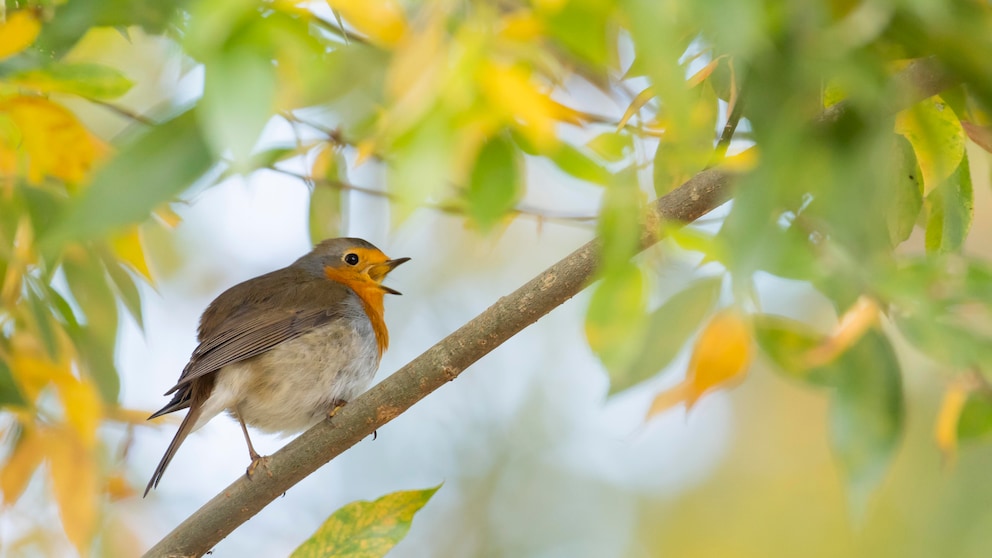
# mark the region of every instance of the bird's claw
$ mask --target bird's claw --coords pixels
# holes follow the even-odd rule
[[[332,418],[336,415],[339,410],[347,404],[347,401],[341,400],[342,399],[337,399],[333,401],[333,405],[331,409],[328,413],[328,419]]]
[[[246,476],[251,480],[260,464],[270,478],[273,475],[269,469],[269,456],[261,456],[257,454],[252,456],[252,460],[246,470]]]

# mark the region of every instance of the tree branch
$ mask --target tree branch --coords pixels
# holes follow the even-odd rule
[[[201,556],[231,532],[295,484],[402,413],[446,382],[452,381],[468,367],[517,333],[572,297],[589,284],[597,264],[599,245],[595,239],[581,247],[512,293],[500,299],[488,309],[339,411],[333,419],[324,421],[302,434],[270,457],[268,467],[271,475],[256,475],[251,481],[242,476],[188,518],[146,553],[146,557]],[[657,241],[656,225],[659,221],[690,223],[728,200],[731,176],[718,168],[703,170],[680,187],[654,202],[647,222],[650,235],[645,235],[647,245]],[[900,97],[894,111],[912,102],[933,95],[955,83],[929,59],[911,64],[897,78],[897,82],[911,84],[912,96]],[[840,109],[831,108],[821,120],[832,121]]]

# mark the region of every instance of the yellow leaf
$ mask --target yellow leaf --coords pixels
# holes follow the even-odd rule
[[[948,387],[944,394],[940,408],[936,419],[934,432],[936,444],[947,461],[953,460],[956,455],[958,439],[957,435],[959,419],[966,403],[970,389],[968,383],[964,381],[953,381]]]
[[[160,417],[150,420],[148,418],[152,411],[135,409],[131,409],[120,407],[117,407],[106,410],[105,415],[108,420],[136,426],[145,426],[158,425],[169,422],[173,420],[170,415]]]
[[[518,10],[507,15],[503,16],[500,22],[501,28],[498,36],[511,40],[521,42],[528,42],[538,40],[544,31],[542,22],[530,10]]]
[[[63,356],[58,362],[54,362],[47,356],[38,340],[26,334],[15,334],[11,342],[11,354],[10,363],[12,375],[29,402],[34,402],[42,390],[51,383],[65,377],[71,377],[71,363],[67,357]]]
[[[121,233],[113,236],[110,240],[111,248],[117,258],[131,267],[145,278],[150,284],[154,283],[143,248],[141,238],[140,231],[138,226],[131,226]]]
[[[10,457],[0,470],[0,489],[3,495],[3,504],[10,505],[17,501],[40,464],[44,454],[44,444],[42,440],[42,436],[33,426],[25,425],[23,434]]]
[[[708,78],[716,68],[718,66],[719,62],[726,54],[711,61],[687,80],[687,83],[690,88],[700,84]]]
[[[0,176],[24,175],[30,183],[40,184],[47,175],[64,180],[71,186],[83,182],[97,159],[105,150],[104,146],[86,130],[74,115],[64,107],[42,98],[22,96],[16,96],[0,101],[0,115],[7,116],[20,133],[16,142],[9,137],[0,136]]]
[[[757,146],[746,149],[739,153],[725,157],[718,165],[721,169],[731,172],[745,172],[751,170],[757,166],[759,153]]]
[[[153,216],[161,223],[169,229],[175,229],[182,222],[182,218],[167,204],[163,204],[153,212]]]
[[[138,493],[131,484],[127,481],[126,476],[118,472],[109,477],[106,481],[104,492],[108,495],[111,501],[115,501],[131,497]]]
[[[97,466],[94,453],[84,446],[74,432],[64,429],[60,429],[45,437],[46,443],[46,451],[50,464],[50,473],[55,500],[58,506],[65,533],[81,554],[86,555],[97,526],[99,503],[98,497],[100,485]]]
[[[365,35],[375,44],[385,47],[395,47],[405,33],[407,26],[405,15],[399,3],[394,0],[328,0],[329,7],[335,10],[357,30]]]
[[[617,127],[617,131],[621,130],[633,116],[635,114],[649,101],[654,97],[654,91],[653,87],[648,87],[639,93],[627,108]]]
[[[60,393],[64,409],[66,421],[73,429],[84,446],[88,449],[95,447],[97,439],[96,435],[98,426],[103,415],[102,404],[98,391],[92,383],[85,379],[81,380],[70,375],[56,378],[56,384]]]
[[[35,13],[30,10],[21,10],[9,14],[6,20],[0,24],[0,60],[7,58],[24,50],[34,42],[41,29],[41,25]]]
[[[872,327],[877,324],[880,316],[880,309],[876,301],[868,296],[863,295],[844,313],[832,334],[825,339],[823,343],[809,351],[806,356],[807,366],[811,368],[825,365],[830,363],[852,346]]]
[[[34,231],[30,218],[23,214],[18,223],[14,238],[14,248],[12,256],[9,261],[0,291],[0,301],[6,308],[13,308],[21,294],[22,278],[29,265],[35,261],[34,246]]]
[[[555,132],[555,115],[560,112],[555,103],[545,94],[539,91],[532,81],[530,72],[522,67],[491,63],[480,68],[479,79],[481,86],[491,105],[500,110],[508,121],[515,123],[528,138],[541,151],[549,149],[557,144]]]
[[[923,178],[925,195],[938,186],[954,172],[962,161],[965,150],[965,131],[953,109],[938,96],[934,96],[918,103],[898,114],[896,120],[895,131],[907,138],[916,154]]]
[[[745,319],[740,313],[733,309],[725,309],[714,316],[704,327],[694,346],[685,380],[676,386],[657,395],[654,399],[645,419],[649,419],[681,402],[685,403],[688,410],[708,391],[726,386],[743,378],[747,371],[752,357],[752,337]]]

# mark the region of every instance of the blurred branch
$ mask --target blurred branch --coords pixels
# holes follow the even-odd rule
[[[589,285],[595,271],[599,253],[599,241],[592,240],[495,304],[355,400],[342,408],[333,419],[324,421],[299,436],[269,458],[268,468],[272,475],[256,475],[251,481],[243,475],[188,518],[146,553],[146,557],[201,556],[236,528],[305,477],[398,416],[442,385],[457,378],[466,368]],[[714,167],[701,172],[680,187],[659,199],[651,206],[644,235],[644,247],[658,241],[659,222],[690,223],[729,200],[732,176]],[[911,84],[912,95],[900,96],[892,109],[897,110],[916,100],[932,96],[955,82],[936,67],[934,60],[913,62],[896,79]],[[821,120],[831,120],[840,115],[835,111],[827,110]]]

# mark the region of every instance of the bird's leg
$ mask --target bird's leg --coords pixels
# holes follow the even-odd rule
[[[249,479],[252,477],[256,469],[260,463],[268,472],[267,458],[258,454],[254,448],[249,436],[248,430],[244,421],[241,417],[241,413],[236,410],[236,415],[243,432],[248,448],[251,461],[245,472]],[[271,476],[271,472],[267,473]]]
[[[339,410],[347,404],[347,401],[340,399],[334,399],[332,409],[328,413],[328,418],[332,418],[336,415]]]

